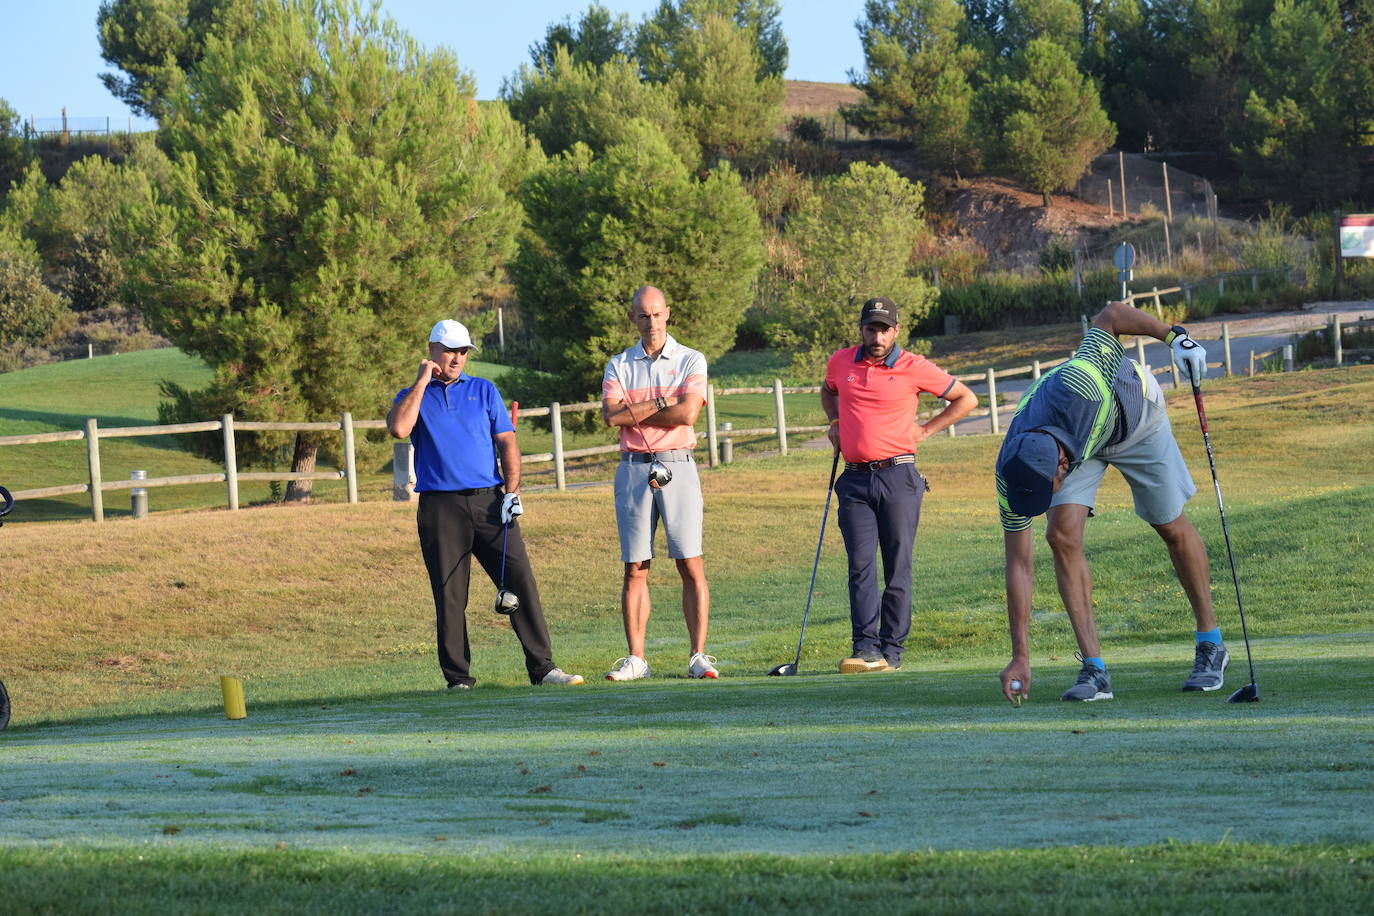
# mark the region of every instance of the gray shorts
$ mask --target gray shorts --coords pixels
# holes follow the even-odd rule
[[[1117,445],[1105,448],[1067,475],[1060,489],[1051,500],[1050,506],[1069,504],[1087,506],[1093,515],[1095,497],[1109,465],[1118,469],[1132,490],[1136,514],[1150,524],[1165,524],[1179,518],[1187,501],[1196,493],[1196,487],[1172,432],[1162,392],[1154,376],[1147,379],[1142,421],[1131,436]]]
[[[622,559],[626,564],[654,558],[653,544],[657,523],[662,520],[671,559],[685,559],[702,556],[703,504],[697,466],[690,456],[682,460],[662,462],[672,473],[672,480],[662,489],[649,487],[648,478],[650,463],[622,459],[617,469],[614,486],[614,496]]]

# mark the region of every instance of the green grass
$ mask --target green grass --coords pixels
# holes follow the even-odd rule
[[[799,678],[771,679],[761,673],[792,656],[821,514],[829,456],[808,450],[704,472],[716,683],[690,682],[672,564],[655,564],[648,656],[656,677],[620,686],[596,679],[624,649],[616,601],[620,574],[608,488],[532,494],[523,521],[561,666],[591,676],[586,688],[529,688],[509,625],[489,611],[492,587],[474,582],[470,622],[478,689],[458,695],[443,691],[433,660],[432,613],[409,506],[389,503],[159,515],[141,523],[6,525],[0,610],[0,671],[14,699],[15,723],[0,738],[0,912],[297,910],[518,912],[868,910],[880,912],[1366,912],[1374,898],[1373,632],[1367,610],[1374,563],[1369,547],[1367,455],[1374,449],[1374,367],[1234,380],[1208,387],[1207,406],[1254,646],[1261,704],[1227,705],[1224,696],[1246,679],[1244,654],[1204,455],[1189,397],[1170,399],[1174,427],[1201,488],[1189,511],[1211,548],[1218,613],[1234,656],[1225,691],[1188,695],[1177,690],[1191,662],[1190,621],[1160,542],[1131,512],[1127,489],[1111,474],[1087,535],[1100,628],[1118,699],[1083,706],[1056,701],[1075,673],[1072,639],[1041,544],[1034,607],[1032,700],[1018,710],[1001,700],[995,677],[1007,657],[999,536],[989,471],[998,441],[990,437],[936,438],[922,445],[921,467],[933,480],[917,545],[917,612],[903,672],[846,678],[832,672],[848,646],[843,549],[831,516]],[[227,722],[217,696],[221,673],[245,678],[249,718]]]

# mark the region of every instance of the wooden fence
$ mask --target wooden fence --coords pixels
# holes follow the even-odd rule
[[[11,495],[17,500],[83,493],[89,494],[92,520],[104,521],[103,492],[222,482],[226,487],[227,509],[238,510],[240,481],[345,480],[348,503],[358,502],[354,431],[386,428],[384,420],[355,420],[345,412],[338,421],[290,423],[238,421],[230,414],[213,421],[167,425],[100,428],[95,418],[87,419],[85,429],[0,437],[0,446],[86,440],[88,481],[17,491]],[[777,378],[770,387],[708,388],[705,416],[708,466],[713,467],[731,460],[735,438],[775,439],[778,454],[789,454],[789,435],[825,433],[826,425],[787,425],[784,394],[819,394],[820,386],[785,387]],[[224,439],[224,468],[222,472],[154,478],[106,481],[102,478],[99,443],[102,439],[219,431]],[[240,472],[237,467],[235,433],[253,431],[313,431],[342,433],[343,470],[308,472]],[[599,400],[520,410],[521,419],[551,417],[552,451],[521,455],[525,464],[553,463],[554,485],[559,491],[567,488],[566,467],[570,459],[618,453],[618,443],[571,449],[563,447],[563,415],[601,408]],[[986,386],[983,406],[974,410],[968,418],[988,418],[991,434],[1002,433],[1002,414],[1014,408],[1014,403],[1003,404],[998,391],[999,380],[1028,377],[1032,380],[1072,357],[1072,352],[1063,358],[955,376],[969,386]],[[716,423],[717,398],[770,393],[774,396],[772,424],[736,430]],[[405,501],[414,497],[413,458],[409,442],[396,443],[393,453],[393,497]],[[1374,329],[1374,318],[1343,325],[1334,314],[1326,327],[1318,330],[1332,337],[1337,366],[1343,362],[1341,339],[1347,330]],[[1237,374],[1232,364],[1230,325],[1222,323],[1221,361],[1207,364],[1223,370],[1227,377]],[[1170,373],[1174,388],[1182,384],[1174,364],[1151,369],[1145,361],[1145,338],[1135,338],[1135,359],[1156,375]],[[1297,334],[1292,342],[1258,357],[1261,361],[1283,350],[1285,371],[1292,371]],[[1179,291],[1160,290],[1132,297],[1137,299]],[[1257,357],[1252,351],[1248,375],[1254,375]],[[922,419],[930,417],[942,407],[921,412]],[[950,438],[959,434],[955,425],[945,431]]]

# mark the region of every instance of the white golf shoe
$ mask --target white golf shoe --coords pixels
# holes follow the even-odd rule
[[[645,660],[637,656],[630,655],[617,660],[611,671],[604,677],[608,680],[617,681],[628,681],[648,677],[650,673],[649,666]]]
[[[693,678],[701,678],[716,679],[720,676],[715,666],[716,658],[702,653],[695,653],[690,658],[688,670],[689,676]]]

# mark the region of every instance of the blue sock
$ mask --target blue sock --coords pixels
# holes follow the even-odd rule
[[[1097,657],[1084,657],[1082,661],[1095,667],[1100,671],[1105,671],[1105,665],[1102,659]]]
[[[1218,645],[1222,645],[1222,637],[1220,627],[1206,632],[1200,631],[1196,631],[1196,643],[1209,642]]]

